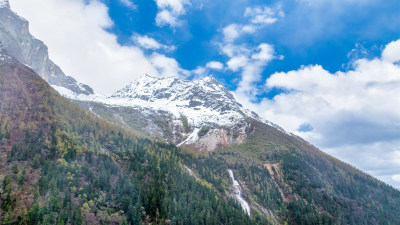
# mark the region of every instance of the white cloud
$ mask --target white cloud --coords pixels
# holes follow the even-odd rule
[[[227,42],[231,42],[235,40],[240,34],[239,25],[235,24],[231,24],[227,26],[223,29],[224,40]]]
[[[246,33],[252,34],[256,32],[257,31],[257,27],[253,25],[245,25],[244,27],[243,25],[241,30]]]
[[[399,62],[400,60],[400,40],[396,40],[398,41],[394,41],[388,44],[384,51],[383,50],[382,56],[383,60],[390,62]]]
[[[220,70],[224,69],[224,65],[220,62],[216,61],[211,61],[206,64],[206,68],[208,68],[216,70]]]
[[[119,0],[121,3],[122,4],[127,7],[131,9],[136,9],[136,5],[130,0]]]
[[[155,0],[156,3],[159,11],[156,16],[156,24],[159,26],[163,26],[168,25],[172,27],[175,27],[181,25],[181,21],[177,18],[180,16],[186,13],[185,6],[190,4],[188,0]]]
[[[215,61],[210,61],[204,66],[198,66],[194,69],[190,71],[191,75],[193,75],[192,78],[193,79],[195,80],[204,78],[205,77],[210,75],[210,71],[213,70],[223,70],[225,69],[223,64],[221,62]]]
[[[226,55],[231,58],[240,55],[247,55],[251,54],[251,49],[248,47],[244,45],[237,45],[230,43],[223,43],[219,45],[222,54]]]
[[[236,72],[240,69],[244,67],[248,64],[248,57],[243,55],[239,55],[239,56],[232,57],[227,63],[228,68],[234,72]]]
[[[258,49],[260,51],[252,55],[252,59],[262,61],[269,61],[273,59],[274,57],[274,50],[273,46],[268,44],[263,43],[258,46]]]
[[[238,96],[241,103],[253,109],[263,117],[278,124],[288,131],[299,135],[329,153],[362,169],[377,177],[400,187],[400,182],[396,183],[394,175],[400,173],[400,169],[392,169],[400,167],[400,135],[400,103],[400,65],[395,63],[399,58],[399,40],[387,45],[380,58],[356,60],[351,71],[331,73],[318,65],[304,66],[294,71],[275,73],[267,79],[265,85],[268,90],[279,89],[285,91],[271,99],[264,99],[259,103],[252,103],[250,94]],[[301,130],[299,128],[305,125],[311,129]],[[256,87],[250,83],[249,89]]]
[[[116,35],[110,33],[104,30],[113,26],[113,22],[109,17],[107,7],[102,3],[96,0],[90,1],[87,4],[85,0],[38,0],[34,1],[18,0],[11,0],[11,8],[20,15],[30,21],[30,30],[32,34],[45,43],[49,48],[50,58],[63,69],[66,74],[75,78],[79,81],[88,84],[93,87],[95,91],[106,94],[110,94],[122,87],[132,80],[145,74],[148,74],[156,76],[160,70],[160,64],[154,65],[155,61],[154,62],[153,57],[149,59],[140,48],[133,46],[123,46],[118,43]]]
[[[251,34],[255,33],[257,29],[257,27],[253,25],[243,25],[235,24],[231,24],[223,28],[224,41],[228,43],[228,42],[232,42],[234,41],[242,35],[246,33]]]
[[[244,24],[237,24],[233,23],[226,26],[223,29],[224,40],[226,43],[233,42],[242,35],[247,33],[248,34],[253,34],[259,29],[266,25],[272,24],[278,21],[278,18],[284,17],[284,13],[279,7],[275,9],[264,6],[265,7],[250,7],[245,10],[244,16],[249,18],[248,22]]]
[[[255,82],[260,81],[262,72],[270,61],[276,58],[282,60],[284,56],[276,56],[274,48],[272,45],[266,43],[262,43],[255,47],[244,44],[237,44],[237,39],[245,33],[250,34],[254,33],[263,26],[276,22],[277,21],[267,22],[266,20],[275,16],[283,17],[283,13],[280,9],[274,10],[268,7],[257,7],[253,8],[247,8],[243,16],[251,18],[249,24],[231,24],[223,28],[222,32],[223,36],[223,39],[219,45],[221,53],[229,57],[229,59],[226,63],[228,69],[234,72],[240,72],[241,78],[238,84],[237,89],[233,92],[236,98],[245,102],[250,101],[258,94],[259,90],[253,86]]]
[[[153,53],[150,58],[150,59],[152,63],[156,68],[161,76],[170,77],[186,77],[190,75],[190,72],[186,70],[180,68],[179,64],[175,59],[167,57],[164,55],[157,53]]]
[[[161,11],[157,13],[156,18],[156,24],[161,27],[162,26],[169,25],[172,27],[176,27],[180,25],[181,23],[177,18],[176,16],[172,14],[173,13],[167,10],[161,10]]]
[[[278,17],[284,17],[284,13],[283,12],[280,8],[276,9],[274,9],[264,6],[265,7],[260,7],[246,8],[245,12],[245,16],[250,18],[251,23],[255,24],[266,25],[274,23],[278,20]]]
[[[156,50],[163,49],[167,51],[171,51],[175,50],[175,46],[171,46],[160,44],[159,42],[152,38],[147,36],[147,35],[142,36],[138,34],[134,34],[132,37],[132,40],[137,43],[137,44],[143,48],[147,49]]]
[[[223,46],[221,50],[223,54],[227,55],[230,58],[227,63],[227,68],[234,72],[240,72],[241,78],[236,90],[234,92],[235,97],[239,100],[243,100],[246,101],[252,99],[257,95],[259,91],[254,85],[255,82],[260,81],[262,72],[265,68],[269,62],[276,58],[274,49],[272,45],[266,43],[262,43],[258,46],[253,48],[242,45],[238,45],[228,44]]]
[[[205,67],[199,66],[198,66],[193,70],[190,72],[194,75],[193,78],[195,80],[201,79],[207,76],[208,76],[208,71]]]

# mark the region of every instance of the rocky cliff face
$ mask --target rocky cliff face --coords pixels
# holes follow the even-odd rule
[[[77,94],[91,95],[94,91],[88,86],[77,82],[74,78],[65,75],[61,69],[53,62],[49,59],[47,46],[41,41],[36,39],[29,32],[29,22],[20,17],[11,11],[8,0],[0,0],[0,41],[10,55],[22,63],[30,67],[45,80],[51,85],[65,88]]]

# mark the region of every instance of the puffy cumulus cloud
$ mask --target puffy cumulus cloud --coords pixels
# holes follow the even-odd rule
[[[45,43],[49,48],[49,53],[52,60],[62,68],[67,75],[72,76],[81,82],[88,84],[93,87],[95,91],[105,94],[110,94],[122,87],[132,80],[145,74],[157,75],[161,69],[159,64],[154,65],[155,62],[153,57],[146,56],[139,47],[131,46],[123,46],[118,43],[115,35],[105,30],[113,26],[113,22],[109,17],[107,7],[99,1],[95,0],[90,1],[80,0],[38,0],[34,1],[16,0],[10,1],[12,9],[20,15],[30,21],[30,30],[32,34]]]
[[[131,9],[136,9],[136,5],[130,0],[119,0],[121,4],[122,4],[127,7]]]
[[[223,31],[224,39],[227,42],[231,42],[235,40],[240,34],[239,26],[236,24],[231,24],[222,29],[224,30]]]
[[[260,61],[267,62],[273,59],[274,55],[274,50],[273,46],[268,44],[263,43],[258,46],[257,50],[259,50],[259,51],[252,55],[252,59]]]
[[[383,61],[384,60],[388,62],[399,62],[400,60],[400,40],[396,40],[398,41],[394,41],[388,44],[387,46],[384,50],[382,54]]]
[[[267,79],[265,85],[267,90],[279,89],[283,91],[272,99],[264,99],[259,103],[251,103],[250,97],[240,99],[242,103],[248,106],[265,118],[278,124],[288,131],[298,135],[337,157],[352,164],[393,185],[400,187],[400,182],[396,181],[396,175],[400,173],[400,165],[400,109],[400,80],[400,66],[397,62],[400,58],[399,41],[394,41],[386,46],[381,57],[372,59],[360,59],[355,61],[352,70],[341,72],[331,73],[318,65],[304,66],[294,71],[275,73]]]
[[[151,62],[155,66],[157,70],[159,75],[166,77],[186,77],[190,75],[190,72],[181,68],[180,68],[179,64],[175,59],[167,57],[164,55],[157,53],[153,53],[150,58]]]
[[[238,56],[232,57],[227,63],[228,68],[234,72],[236,72],[240,69],[248,65],[249,61],[248,57],[244,55],[240,55]]]
[[[156,24],[159,26],[163,26],[168,25],[172,27],[175,27],[181,25],[181,21],[177,18],[180,16],[186,13],[185,6],[190,4],[191,3],[187,0],[155,0],[156,3],[159,11],[158,12],[156,16]]]
[[[211,61],[206,64],[206,68],[208,68],[216,70],[222,70],[224,69],[224,65],[220,62],[216,61]]]
[[[270,102],[281,118],[290,111],[296,111],[297,121],[286,122],[280,119],[278,123],[291,131],[295,131],[303,124],[311,124],[315,133],[322,134],[320,138],[316,138],[311,142],[326,146],[331,146],[335,144],[346,144],[363,143],[396,136],[400,128],[400,109],[394,109],[393,105],[400,104],[400,69],[398,65],[387,62],[382,59],[376,59],[370,60],[362,59],[355,62],[354,70],[332,74],[317,65],[304,67],[296,71],[274,74],[265,82],[268,89],[276,88],[288,91],[277,96]],[[336,118],[334,120],[325,118]]]
[[[135,35],[132,36],[132,40],[139,46],[146,49],[157,50],[162,49],[167,51],[171,51],[175,50],[175,46],[164,45],[159,43],[159,42],[152,38],[146,35],[133,34]]]

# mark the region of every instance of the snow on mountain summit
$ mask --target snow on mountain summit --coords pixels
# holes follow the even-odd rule
[[[64,91],[57,89],[63,95],[82,102],[89,102],[98,103],[107,109],[102,108],[98,105],[89,103],[89,110],[97,115],[104,114],[106,110],[111,110],[106,117],[110,116],[117,119],[122,124],[129,127],[129,121],[140,120],[140,124],[144,124],[143,130],[157,136],[161,137],[178,145],[190,145],[196,149],[212,151],[219,146],[238,144],[245,142],[248,134],[252,132],[254,120],[281,129],[277,126],[262,119],[255,113],[245,108],[236,101],[232,93],[211,76],[204,77],[203,79],[191,81],[174,77],[154,77],[145,75],[130,83],[109,97],[96,94],[92,95],[71,95]]]
[[[246,117],[258,119],[258,116],[248,110],[244,109],[234,98],[232,94],[211,76],[206,77],[200,80],[190,81],[181,79],[174,77],[158,78],[145,75],[134,81],[114,94],[114,95],[107,99],[107,103],[115,105],[136,106],[169,112],[178,117],[182,115],[186,116],[195,127],[199,127],[205,124],[223,126],[233,126]]]
[[[173,77],[167,77],[161,78],[145,75],[132,82],[111,96],[106,98],[96,98],[92,100],[113,107],[128,107],[136,110],[146,117],[151,116],[156,117],[155,121],[163,121],[161,124],[165,139],[168,139],[179,145],[195,145],[196,149],[213,150],[221,145],[230,145],[234,143],[242,143],[246,138],[251,126],[250,120],[264,121],[256,114],[251,111],[246,109],[236,101],[233,95],[213,77],[209,76],[199,80],[190,81]]]

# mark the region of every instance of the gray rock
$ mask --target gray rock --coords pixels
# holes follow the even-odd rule
[[[11,11],[7,0],[2,0],[0,6],[0,41],[8,53],[10,55],[22,63],[30,67],[40,76],[51,85],[56,85],[68,89],[77,94],[82,94],[89,95],[94,93],[92,89],[88,86],[80,83],[70,76],[66,76],[60,68],[53,62],[49,58],[47,46],[41,41],[32,36],[29,32],[29,23],[27,21]]]

